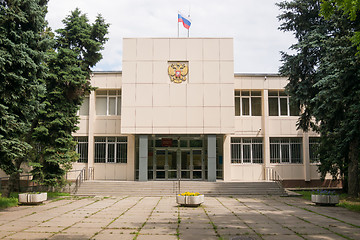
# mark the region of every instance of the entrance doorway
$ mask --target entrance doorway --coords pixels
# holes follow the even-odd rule
[[[204,172],[205,172],[204,155],[202,149],[191,149],[169,148],[164,149],[155,149],[153,157],[150,161],[154,161],[148,166],[150,167],[149,172],[150,178],[157,180],[176,180],[180,178],[183,180],[203,180],[205,175]]]
[[[182,180],[199,180],[206,181],[208,178],[208,159],[207,152],[208,148],[207,143],[208,136],[204,135],[148,135],[147,154],[147,168],[148,172],[146,180],[168,180],[173,181],[181,179]],[[216,139],[216,175],[217,179],[223,179],[223,166],[222,155],[223,151],[222,146],[222,137],[220,134]],[[136,147],[136,156],[135,169],[136,179],[139,179],[139,147]],[[136,146],[139,146],[138,138],[136,138]]]

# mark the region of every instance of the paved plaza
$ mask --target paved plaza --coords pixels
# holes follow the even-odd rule
[[[143,197],[125,196],[118,197],[65,198],[57,201],[48,201],[44,204],[36,206],[23,206],[10,208],[0,211],[0,239],[107,239],[170,240],[182,239],[186,240],[229,239],[237,240],[249,239],[360,239],[360,214],[352,212],[340,207],[326,207],[316,206],[305,200],[293,197],[265,196],[213,197],[205,197],[205,202],[202,206],[195,208],[178,207],[175,202],[175,197]]]

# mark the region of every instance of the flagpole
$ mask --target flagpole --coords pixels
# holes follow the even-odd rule
[[[177,37],[179,38],[179,12],[178,10],[178,14],[177,25],[177,34],[178,36]]]

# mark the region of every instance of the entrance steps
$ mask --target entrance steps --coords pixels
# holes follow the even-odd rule
[[[137,196],[170,196],[187,191],[192,192],[198,192],[210,196],[216,196],[248,195],[286,195],[286,193],[282,187],[276,182],[270,181],[248,182],[225,182],[221,181],[213,182],[191,181],[180,181],[180,192],[179,189],[179,181],[150,181],[146,182],[130,181],[103,181],[93,180],[91,181],[86,181],[82,183],[76,194],[79,195],[89,195],[112,196],[122,196],[126,195]]]

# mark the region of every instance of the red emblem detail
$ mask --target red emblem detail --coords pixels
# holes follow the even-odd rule
[[[176,78],[179,78],[181,75],[181,71],[180,70],[176,70],[175,74]]]

